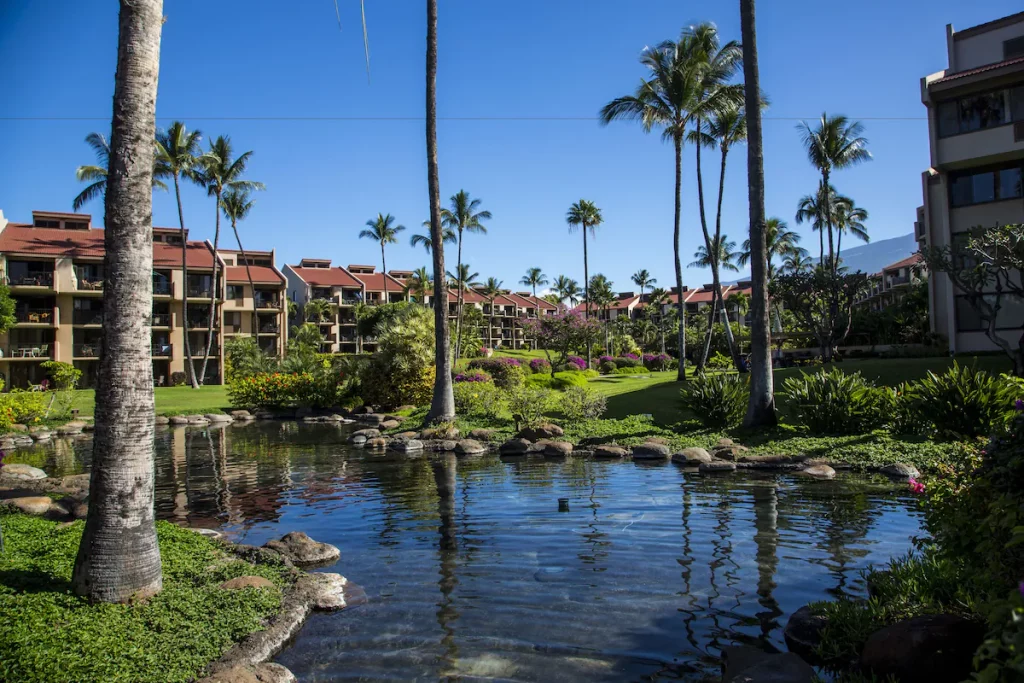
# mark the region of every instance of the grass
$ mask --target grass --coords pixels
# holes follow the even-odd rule
[[[231,409],[227,396],[227,385],[209,385],[196,390],[186,386],[172,387],[158,387],[154,389],[157,415],[201,414],[226,412]],[[78,390],[72,407],[79,410],[79,415],[83,417],[94,416],[95,390]]]
[[[243,575],[261,575],[282,588],[292,579],[284,565],[253,565],[230,556],[214,542],[198,534],[161,521],[157,525],[164,576],[163,591],[146,602],[133,605],[91,604],[71,593],[71,574],[85,522],[62,526],[54,522],[18,514],[0,515],[6,549],[0,556],[0,680],[27,683],[59,681],[155,682],[169,683],[189,681],[233,643],[262,628],[265,619],[279,611],[281,592],[273,590],[223,590],[216,587],[223,581]]]
[[[903,382],[923,378],[929,370],[938,373],[952,366],[954,359],[947,357],[933,357],[929,358],[910,358],[847,360],[841,363],[801,368],[783,368],[774,371],[775,382],[778,388],[787,377],[798,377],[803,372],[814,372],[823,367],[827,369],[836,366],[848,373],[859,372],[867,379],[881,385],[894,386]],[[1012,368],[1010,361],[1004,354],[996,355],[968,356],[956,357],[956,362],[962,366],[970,366],[996,374],[1010,372]]]

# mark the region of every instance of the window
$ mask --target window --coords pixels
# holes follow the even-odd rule
[[[236,329],[240,329],[241,325],[241,312],[229,312],[225,314],[225,322],[226,326]]]
[[[1015,165],[997,169],[970,171],[951,176],[951,186],[950,197],[952,208],[960,207],[1000,200],[1019,198],[1022,196],[1021,183],[1021,166]]]
[[[985,172],[983,173],[977,173],[971,176],[972,203],[980,203],[992,201],[996,198],[995,189],[996,172]]]
[[[40,228],[59,228],[60,224],[59,220],[55,220],[47,219],[36,218],[34,221],[34,226]]]
[[[949,101],[940,103],[937,108],[937,120],[939,137],[948,137],[959,133],[959,110],[957,102],[953,101]]]
[[[1003,199],[1012,198],[1021,196],[1021,168],[1013,168],[1005,169],[999,172],[999,185],[998,187],[999,197]]]
[[[1019,57],[1024,57],[1024,36],[1019,37],[1003,41],[1003,56],[1004,60],[1007,60]]]
[[[76,221],[65,221],[65,229],[74,230],[84,230],[88,228],[88,224],[86,222]]]
[[[233,257],[224,257],[224,262],[226,266],[235,266]]]
[[[1016,121],[1024,121],[1024,84],[1011,89],[1009,96],[1010,104],[1011,120]]]
[[[969,296],[959,294],[956,298],[956,319],[958,332],[984,332],[987,328],[987,322],[971,302]],[[1024,315],[1024,302],[1012,295],[1004,293],[999,301],[1000,307],[996,317],[996,330],[1019,330],[1021,320]],[[995,303],[995,296],[990,297],[990,303]]]
[[[227,299],[244,299],[243,287],[242,285],[227,285]]]
[[[1024,119],[1024,107],[1020,101],[1024,96],[1024,85],[982,93],[937,103],[936,115],[939,138],[1000,126],[1015,120]]]

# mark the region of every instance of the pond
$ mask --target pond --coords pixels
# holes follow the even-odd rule
[[[841,473],[835,481],[816,481],[789,474],[741,472],[707,477],[670,464],[524,458],[383,455],[346,446],[348,427],[263,422],[217,429],[165,429],[157,433],[157,515],[188,526],[218,528],[234,540],[258,545],[293,529],[340,547],[343,558],[331,568],[366,588],[368,603],[340,613],[314,614],[291,645],[276,658],[304,682],[317,681],[460,677],[464,679],[613,681],[645,679],[694,680],[717,671],[720,648],[733,643],[784,649],[781,630],[790,614],[808,601],[864,593],[861,570],[907,551],[921,524],[915,501],[902,486],[883,479]],[[31,462],[56,475],[86,470],[92,442],[86,437],[19,452],[15,460]],[[559,498],[569,499],[569,511],[559,511]]]

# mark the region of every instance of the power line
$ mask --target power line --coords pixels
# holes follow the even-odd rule
[[[158,116],[156,120],[223,121],[309,122],[374,122],[378,121],[390,122],[425,121],[425,116],[378,116],[372,117],[350,116]],[[529,122],[567,122],[578,121],[599,122],[601,118],[592,116],[466,116],[462,117],[437,117],[441,121],[483,121],[506,122],[522,121]],[[30,116],[22,117],[0,117],[0,121],[109,121],[111,117],[59,116]],[[849,119],[861,121],[903,121],[922,122],[927,121],[927,117],[868,117],[848,116]],[[797,122],[817,119],[818,115],[805,117],[762,117],[766,121],[780,121]]]

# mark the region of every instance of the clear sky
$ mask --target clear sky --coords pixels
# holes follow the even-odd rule
[[[597,202],[606,221],[590,244],[590,273],[606,273],[620,291],[631,289],[630,274],[647,267],[666,288],[673,282],[671,253],[673,165],[671,147],[629,122],[600,127],[595,114],[609,99],[632,92],[643,72],[636,59],[640,51],[699,21],[716,22],[724,39],[739,39],[738,2],[683,0],[440,0],[438,97],[440,178],[443,199],[464,187],[494,214],[487,236],[469,236],[464,258],[482,277],[495,276],[514,288],[528,266],[582,280],[582,238],[567,231],[564,214],[581,197]],[[367,218],[392,212],[407,229],[388,253],[388,268],[411,269],[429,263],[425,252],[409,247],[408,238],[428,216],[424,129],[425,3],[420,0],[366,0],[372,77],[367,81],[357,0],[340,0],[340,32],[333,0],[272,1],[268,0],[166,0],[158,105],[158,126],[179,119],[208,136],[230,135],[237,150],[254,150],[249,176],[268,185],[241,230],[247,247],[277,249],[279,266],[307,256],[332,259],[336,264],[379,263],[379,247],[357,236]],[[866,0],[852,5],[814,0],[760,0],[758,24],[762,86],[772,101],[764,123],[767,212],[791,222],[798,198],[813,191],[818,180],[800,145],[796,123],[828,111],[863,121],[874,161],[833,176],[837,188],[870,211],[869,232],[877,240],[910,232],[921,197],[920,173],[928,164],[927,133],[918,79],[946,67],[945,24],[963,28],[1020,11],[1019,0]],[[94,159],[82,139],[91,131],[109,133],[116,50],[117,3],[112,0],[0,0],[0,129],[6,142],[0,172],[0,207],[10,221],[29,221],[32,209],[67,211],[79,190],[73,169]],[[727,234],[741,243],[747,228],[745,147],[730,155],[723,224]],[[684,158],[683,264],[700,243],[693,149]],[[213,201],[191,186],[183,194],[187,226],[194,238],[213,238]],[[155,193],[154,224],[177,226],[173,194]],[[705,156],[709,209],[713,204],[719,158]],[[683,274],[688,285],[700,285],[710,276],[691,268]],[[101,201],[85,208],[102,224]],[[808,249],[817,241],[800,225]]]

